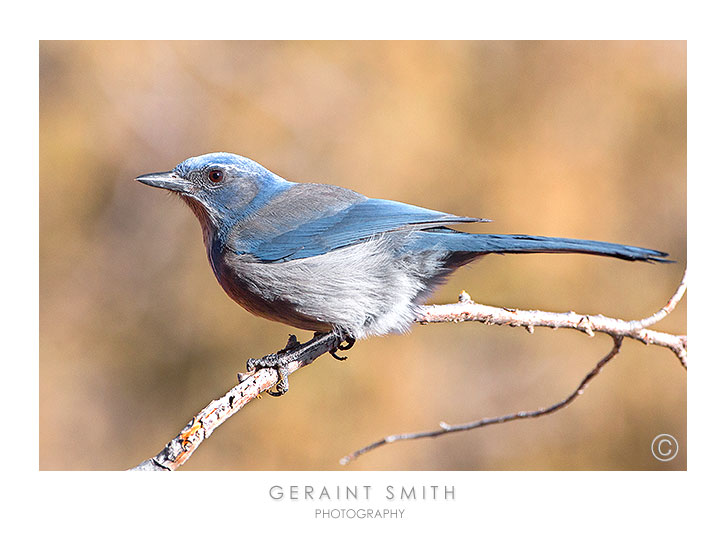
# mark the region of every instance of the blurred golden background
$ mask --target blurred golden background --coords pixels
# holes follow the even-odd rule
[[[456,214],[492,218],[494,222],[467,229],[482,232],[535,234],[604,240],[667,250],[677,264],[653,265],[574,255],[488,256],[459,271],[430,301],[452,303],[463,288],[477,301],[498,306],[591,313],[636,320],[657,311],[676,288],[686,264],[686,42],[40,42],[40,469],[126,469],[157,453],[202,407],[232,386],[247,360],[282,348],[290,332],[307,341],[311,334],[252,316],[225,296],[208,266],[197,221],[182,201],[134,182],[138,174],[169,169],[189,156],[220,150],[246,155],[289,180],[323,182]],[[462,324],[414,326],[410,334],[359,341],[342,364],[326,356],[291,377],[291,392],[278,400],[267,396],[248,405],[205,442],[183,469],[366,469],[419,470],[542,469],[686,469],[686,374],[670,351],[625,340],[622,351],[572,406],[549,417],[384,447],[342,468],[338,458],[385,435],[543,407],[564,398],[611,345],[609,337],[539,329],[531,336],[521,329]],[[652,458],[650,443],[658,433],[674,434],[681,447],[676,459],[665,464]],[[686,300],[657,329],[686,334]]]

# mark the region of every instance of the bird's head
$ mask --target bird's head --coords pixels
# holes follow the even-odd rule
[[[226,229],[246,215],[253,212],[273,196],[293,185],[252,160],[231,153],[217,152],[189,158],[178,165],[171,171],[147,174],[137,177],[136,180],[147,185],[164,189],[179,195],[188,204],[200,221],[204,231]]]

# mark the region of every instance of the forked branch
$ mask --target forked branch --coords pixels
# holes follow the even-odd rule
[[[588,384],[619,351],[624,337],[632,338],[647,344],[652,344],[669,348],[686,369],[687,337],[647,329],[674,310],[686,290],[686,270],[681,283],[665,306],[653,315],[639,321],[627,321],[596,315],[583,315],[572,312],[564,313],[499,308],[474,303],[464,291],[460,296],[459,302],[454,304],[423,306],[416,321],[422,324],[448,322],[478,321],[487,324],[525,327],[531,333],[535,327],[569,328],[581,331],[592,337],[597,331],[610,335],[614,341],[613,349],[595,366],[568,397],[546,408],[528,412],[523,412],[456,425],[441,424],[439,429],[427,432],[389,436],[348,455],[340,461],[346,463],[365,453],[388,443],[402,440],[436,436],[520,419],[539,417],[560,410],[575,400]],[[174,471],[185,463],[203,442],[220,425],[261,393],[274,387],[278,380],[278,373],[269,367],[238,376],[239,383],[220,398],[213,401],[195,416],[157,455],[146,460],[131,470]],[[287,375],[310,363],[320,356],[337,348],[341,340],[337,334],[330,333],[316,337],[303,345],[289,344],[282,354],[293,356],[287,367]]]
[[[525,411],[454,425],[441,422],[438,429],[414,433],[390,435],[357,450],[342,458],[339,463],[346,465],[360,456],[384,445],[399,441],[438,437],[442,435],[528,418],[536,418],[553,413],[566,407],[582,394],[586,387],[619,352],[624,337],[636,339],[646,344],[653,344],[670,348],[686,370],[687,346],[687,335],[675,335],[646,329],[671,313],[686,292],[687,276],[686,270],[680,285],[664,307],[649,317],[636,321],[626,321],[601,316],[580,315],[573,312],[559,313],[517,310],[491,307],[474,303],[464,291],[460,296],[460,303],[438,306],[429,306],[422,314],[421,323],[444,322],[478,321],[488,324],[523,326],[531,333],[535,326],[576,329],[592,337],[596,331],[612,336],[613,346],[610,352],[600,360],[582,380],[573,392],[565,398],[548,407],[532,411]]]

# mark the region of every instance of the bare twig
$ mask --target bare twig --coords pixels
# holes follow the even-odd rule
[[[653,325],[671,312],[682,297],[686,288],[686,271],[682,282],[666,306],[650,317],[637,321],[626,321],[601,316],[580,315],[573,312],[559,313],[498,308],[474,303],[464,291],[457,304],[422,306],[416,321],[422,324],[448,322],[479,321],[488,324],[522,326],[532,333],[535,327],[572,328],[593,336],[595,332],[606,333],[614,339],[614,350],[601,360],[583,380],[574,394],[547,409],[508,415],[455,426],[443,425],[440,430],[407,435],[403,437],[391,436],[366,447],[347,457],[348,461],[372,449],[392,441],[422,437],[434,437],[442,434],[481,426],[548,414],[571,403],[599,371],[619,350],[622,338],[627,337],[651,344],[667,347],[675,353],[686,369],[687,337],[650,330],[644,327]],[[238,374],[239,383],[220,398],[211,402],[190,421],[181,432],[164,447],[161,452],[131,469],[164,471],[175,470],[185,463],[204,440],[220,425],[249,402],[277,384],[280,375],[273,369],[264,368],[252,373]],[[286,366],[288,375],[312,362],[321,355],[335,349],[341,341],[333,332],[315,338],[303,345],[284,349],[283,353],[293,360]]]
[[[686,270],[682,281],[674,294],[663,308],[649,317],[641,320],[629,321],[597,315],[584,315],[573,312],[561,313],[548,312],[537,310],[522,310],[493,307],[473,302],[467,293],[462,292],[458,303],[454,304],[423,306],[416,320],[421,324],[449,322],[478,321],[487,324],[525,327],[531,334],[534,327],[565,328],[578,330],[592,336],[597,332],[605,333],[609,335],[633,338],[647,344],[659,345],[671,349],[686,369],[687,365],[687,337],[650,330],[644,327],[650,326],[662,319],[671,312],[682,297],[686,289]]]
[[[579,396],[588,384],[620,350],[623,338],[628,337],[650,344],[665,346],[674,352],[686,370],[687,342],[686,335],[682,336],[647,330],[645,326],[651,326],[671,313],[686,291],[687,274],[685,270],[682,280],[676,291],[664,307],[654,314],[644,319],[635,321],[626,321],[601,316],[580,315],[573,312],[559,313],[517,310],[493,307],[474,303],[466,292],[460,294],[459,303],[439,306],[428,306],[423,309],[418,319],[420,323],[478,321],[488,324],[522,326],[532,333],[535,326],[576,329],[593,337],[595,332],[605,333],[613,337],[614,347],[584,378],[574,392],[564,399],[546,408],[527,412],[522,412],[455,425],[442,422],[437,430],[405,434],[391,435],[357,450],[342,458],[339,463],[345,465],[366,453],[381,446],[398,441],[437,437],[445,434],[528,418],[534,418],[549,414],[564,408]]]
[[[540,417],[557,411],[564,408],[581,395],[589,383],[600,371],[620,350],[623,338],[619,336],[613,338],[614,344],[610,352],[599,361],[596,365],[582,380],[576,389],[566,398],[548,407],[532,411],[523,411],[497,417],[488,418],[457,425],[450,425],[444,422],[440,422],[440,428],[436,430],[405,434],[391,435],[351,453],[340,460],[341,465],[345,465],[362,455],[384,445],[398,441],[437,437],[444,434],[464,431],[491,425],[509,422],[515,420]]]
[[[211,402],[190,421],[179,434],[164,447],[161,452],[139,464],[130,470],[155,471],[174,471],[187,461],[205,439],[209,437],[214,430],[248,403],[259,396],[263,392],[275,386],[279,379],[277,371],[270,368],[264,368],[252,373],[238,374],[238,384],[221,397]],[[337,334],[332,332],[314,338],[309,342],[284,351],[286,355],[300,357],[304,359],[290,362],[287,366],[287,372],[291,373],[311,363],[320,356],[338,347],[340,340]]]
[[[665,306],[651,316],[639,321],[631,321],[632,330],[642,329],[652,325],[660,321],[673,311],[678,303],[682,298],[686,291],[687,287],[687,270],[685,269],[681,282],[677,289]]]

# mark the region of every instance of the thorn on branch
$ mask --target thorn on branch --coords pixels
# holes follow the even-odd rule
[[[592,324],[589,316],[585,314],[578,322],[577,326],[580,330],[584,332],[590,337],[594,337],[594,333],[592,328]]]

